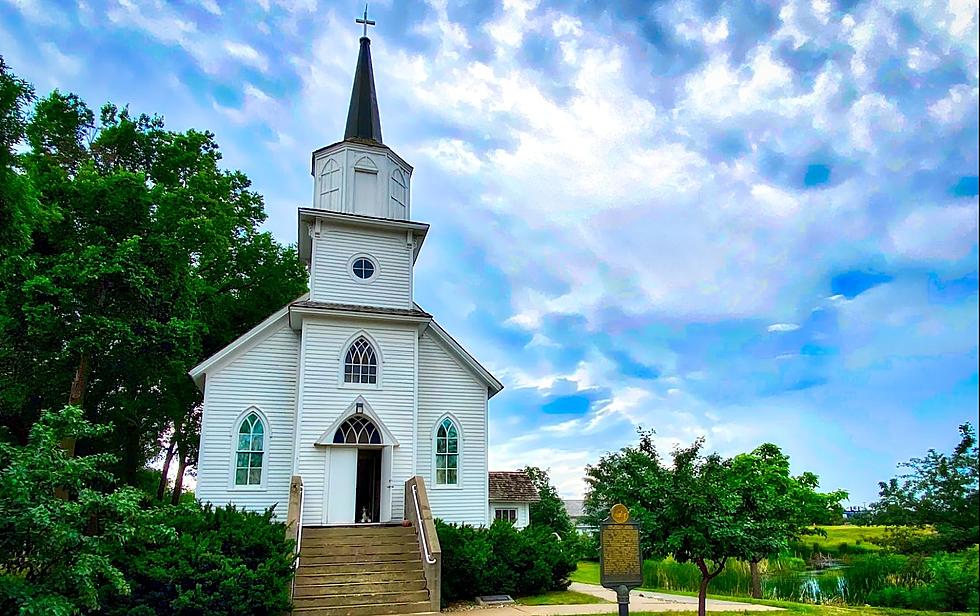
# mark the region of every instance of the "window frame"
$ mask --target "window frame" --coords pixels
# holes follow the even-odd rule
[[[517,526],[519,518],[518,508],[515,506],[513,507],[508,506],[504,507],[494,507],[493,512],[494,518],[492,523],[499,519],[505,520],[509,522],[514,526]],[[499,515],[504,512],[513,513],[513,518],[510,515],[504,516]]]
[[[463,485],[462,471],[463,467],[464,437],[460,421],[451,414],[447,413],[439,417],[432,432],[432,453],[431,480],[433,489],[440,490],[447,490],[462,489]],[[440,429],[447,420],[456,431],[456,453],[446,452],[442,453],[438,451]],[[448,457],[453,455],[456,457],[456,483],[442,483],[438,482],[439,470],[449,470]],[[440,469],[439,463],[441,457],[447,458],[447,464],[444,469]],[[447,431],[447,451],[448,449],[448,429]]]
[[[266,415],[259,407],[251,405],[238,415],[231,427],[230,434],[230,454],[228,462],[228,485],[230,490],[239,491],[265,491],[267,487],[270,446],[273,431]],[[239,449],[240,439],[240,430],[244,422],[254,413],[262,430],[262,452],[247,451],[246,453],[261,453],[260,478],[258,483],[237,484],[238,457],[239,451],[246,451]]]
[[[382,348],[376,339],[364,329],[360,329],[347,338],[341,348],[337,363],[337,386],[342,389],[369,390],[376,390],[382,388],[384,368],[384,360]],[[376,364],[376,383],[361,383],[349,382],[345,381],[346,373],[347,353],[351,347],[362,336],[373,348]]]
[[[381,270],[378,260],[373,256],[367,253],[358,253],[353,255],[348,259],[347,266],[347,273],[350,279],[356,283],[361,284],[370,284],[377,280],[380,274]],[[374,269],[372,276],[365,278],[361,278],[354,273],[354,264],[361,259],[366,260],[371,263]]]

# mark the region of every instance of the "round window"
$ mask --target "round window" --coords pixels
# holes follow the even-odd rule
[[[366,258],[357,258],[352,265],[353,274],[358,278],[365,280],[372,278],[375,273],[375,266],[373,262]]]

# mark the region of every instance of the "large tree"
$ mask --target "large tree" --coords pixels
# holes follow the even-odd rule
[[[0,269],[0,357],[16,361],[5,364],[0,397],[0,416],[16,438],[23,439],[42,408],[58,408],[66,402],[80,405],[91,420],[114,425],[113,432],[78,445],[86,451],[113,451],[119,454],[118,476],[134,484],[138,470],[159,451],[163,440],[172,439],[176,445],[170,450],[182,468],[195,463],[200,396],[185,374],[189,368],[306,290],[306,273],[293,248],[281,246],[259,226],[266,219],[262,200],[241,172],[220,169],[220,152],[211,132],[166,130],[162,119],[106,105],[97,117],[78,96],[55,91],[38,102],[23,127],[27,144],[19,162],[37,193],[39,207],[46,215],[29,229],[29,238],[14,265]]]
[[[689,446],[675,448],[668,463],[664,464],[655,448],[652,431],[640,431],[640,444],[603,456],[597,464],[586,468],[587,493],[585,509],[592,522],[596,524],[613,503],[621,502],[630,508],[631,515],[640,525],[642,546],[649,555],[663,556],[670,555],[679,562],[693,562],[702,576],[699,588],[699,616],[705,616],[706,596],[710,582],[723,571],[730,558],[748,559],[758,542],[750,533],[754,521],[746,514],[731,461],[716,454],[703,454],[703,438]]]
[[[925,456],[900,464],[907,472],[886,482],[879,482],[880,498],[870,506],[874,523],[896,526],[933,526],[944,549],[958,550],[980,542],[980,497],[978,493],[978,478],[980,471],[978,460],[978,444],[976,432],[970,423],[959,426],[960,441],[950,454],[930,449]]]
[[[819,481],[815,474],[807,472],[799,476],[791,476],[789,458],[776,445],[767,443],[746,454],[740,454],[732,459],[733,484],[741,496],[741,516],[750,521],[746,528],[751,576],[752,597],[762,598],[759,563],[762,559],[775,555],[788,547],[789,542],[802,536],[822,532],[815,525],[840,517],[842,510],[841,501],[847,498],[847,492],[818,493]]]
[[[526,466],[523,470],[530,478],[538,491],[539,501],[531,503],[529,507],[530,524],[546,527],[559,535],[562,539],[566,539],[572,535],[574,528],[563,502],[559,495],[557,490],[551,483],[548,471],[532,466]]]

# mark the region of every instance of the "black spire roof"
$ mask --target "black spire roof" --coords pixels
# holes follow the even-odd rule
[[[362,139],[382,143],[381,126],[370,51],[370,39],[365,36],[360,39],[360,47],[353,85],[344,139]]]

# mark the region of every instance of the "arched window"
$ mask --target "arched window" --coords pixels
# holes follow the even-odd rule
[[[344,383],[371,384],[377,384],[378,365],[376,353],[372,345],[364,336],[360,336],[349,347],[345,357],[344,378]]]
[[[262,421],[255,412],[251,412],[242,421],[239,428],[236,460],[235,485],[261,485],[261,478],[264,450],[264,430]]]
[[[435,457],[436,485],[458,485],[459,439],[459,430],[453,421],[447,417],[440,422],[436,432],[436,450]]]
[[[319,177],[320,207],[324,209],[338,211],[340,208],[340,178],[341,178],[339,165],[335,161],[331,159],[324,166]]]
[[[341,424],[336,431],[333,438],[333,444],[358,444],[381,445],[382,441],[381,433],[370,419],[361,415],[355,415],[350,417]]]
[[[407,182],[402,171],[396,168],[392,173],[390,185],[391,201],[391,216],[395,219],[405,219],[407,207]]]

